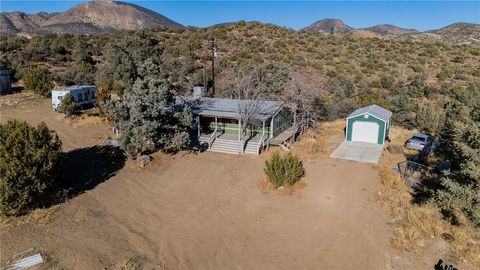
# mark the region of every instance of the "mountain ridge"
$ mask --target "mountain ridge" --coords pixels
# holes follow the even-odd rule
[[[73,33],[77,34],[100,33],[106,33],[127,30],[134,30],[151,27],[158,27],[170,29],[186,29],[187,27],[156,12],[138,5],[116,1],[105,0],[101,1],[91,1],[78,4],[64,12],[49,13],[45,12],[30,14],[18,11],[0,13],[0,35],[20,35],[29,36],[45,34],[49,32],[58,33]],[[449,43],[457,43],[480,44],[480,25],[472,23],[454,23],[439,29],[434,29],[421,32],[415,29],[404,28],[389,24],[380,24],[368,27],[354,28],[344,23],[341,19],[333,18],[329,18],[320,20],[298,31],[304,31],[320,33],[326,35],[344,35],[356,38],[390,38],[430,42],[443,41]],[[208,29],[231,23],[225,22],[206,27],[187,26],[191,28],[201,28]]]
[[[185,29],[183,25],[172,20],[158,13],[140,6],[128,3],[113,1],[90,1],[78,4],[64,12],[54,13],[41,12],[34,14],[30,14],[18,11],[12,12],[4,12],[0,13],[0,33],[5,34],[23,34],[30,35],[41,34],[46,32],[65,33],[70,33],[111,32],[125,30],[134,30],[149,27],[162,27],[172,29]]]

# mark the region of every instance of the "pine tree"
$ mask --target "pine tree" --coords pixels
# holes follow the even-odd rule
[[[448,156],[452,163],[452,167],[451,172],[443,177],[441,181],[443,188],[437,192],[435,199],[436,203],[442,208],[448,210],[461,210],[476,226],[480,226],[480,121],[473,114],[465,113],[470,111],[467,107],[461,106],[455,111],[455,115],[450,114],[451,120],[447,121],[444,133],[444,139],[448,142],[447,149]],[[475,112],[478,108],[471,110],[471,112]]]

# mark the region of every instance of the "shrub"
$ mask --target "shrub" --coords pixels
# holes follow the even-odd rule
[[[37,68],[30,68],[25,71],[23,78],[25,88],[34,92],[41,95],[48,97],[50,94],[52,87],[53,87],[51,73],[45,68],[35,67]]]
[[[56,169],[61,157],[61,142],[57,136],[52,136],[51,132],[43,122],[35,127],[29,125],[25,122],[21,122],[17,120],[10,120],[0,126],[0,212],[5,215],[16,215],[24,213],[29,209],[42,204],[48,197],[49,192],[55,183],[55,177]]]
[[[77,113],[77,106],[73,97],[70,93],[67,93],[63,98],[61,102],[59,107],[59,111],[65,114],[65,116],[70,117]]]
[[[264,170],[270,182],[277,188],[284,185],[292,185],[299,180],[305,173],[302,162],[297,156],[290,153],[286,155],[282,156],[276,152],[272,154],[271,159],[266,161],[266,165]]]

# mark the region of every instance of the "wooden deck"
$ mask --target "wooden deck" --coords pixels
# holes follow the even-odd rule
[[[282,133],[270,140],[270,145],[278,145],[283,144],[283,143],[291,138],[294,132],[294,128],[293,126],[282,132]]]

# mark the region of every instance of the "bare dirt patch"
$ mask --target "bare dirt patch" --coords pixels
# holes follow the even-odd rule
[[[398,269],[404,259],[391,247],[390,240],[392,235],[388,225],[389,217],[374,199],[378,188],[378,174],[370,165],[348,161],[317,157],[306,159],[304,163],[306,174],[302,181],[306,184],[296,196],[283,196],[275,193],[263,194],[258,186],[268,152],[259,157],[228,155],[209,152],[196,154],[182,153],[175,155],[155,154],[151,163],[140,169],[136,162],[114,163],[119,159],[99,158],[106,153],[93,139],[109,135],[109,127],[102,125],[79,127],[69,126],[52,111],[48,100],[44,100],[26,111],[16,107],[2,108],[1,122],[14,117],[33,123],[44,121],[59,134],[64,143],[64,149],[71,152],[71,159],[77,161],[71,169],[73,182],[84,184],[74,198],[60,205],[54,217],[47,222],[33,222],[0,229],[0,238],[2,250],[0,262],[4,263],[20,252],[34,248],[49,258],[42,269],[127,269],[131,268],[160,269],[316,269],[320,267],[328,269]],[[410,269],[430,269],[437,258],[429,257],[418,263],[409,264]],[[333,140],[343,139],[341,129]]]

